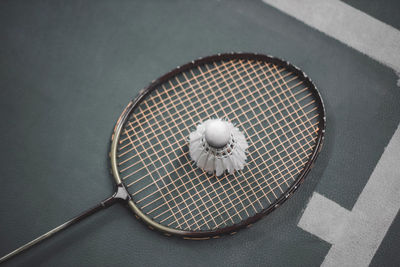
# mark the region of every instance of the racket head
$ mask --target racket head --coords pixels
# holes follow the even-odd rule
[[[128,202],[130,208],[137,216],[139,218],[148,225],[150,229],[156,229],[168,236],[171,235],[181,236],[185,238],[196,239],[207,239],[213,237],[217,237],[223,234],[231,233],[231,234],[242,228],[247,227],[274,210],[290,197],[303,181],[311,169],[318,155],[322,148],[326,124],[326,115],[323,101],[319,92],[314,84],[306,74],[297,67],[288,62],[272,56],[252,53],[225,53],[197,59],[182,66],[179,66],[166,74],[155,80],[147,87],[142,90],[135,99],[128,103],[128,104],[116,123],[113,134],[112,133],[110,154],[111,170],[114,178],[117,184],[124,184],[128,191],[132,197]],[[149,208],[145,209],[143,204],[137,204],[143,199],[138,199],[134,197],[138,192],[142,194],[143,187],[138,186],[138,188],[131,187],[133,182],[127,182],[127,178],[122,173],[121,163],[122,161],[129,162],[130,158],[121,161],[120,152],[122,145],[121,139],[126,139],[128,138],[121,135],[130,135],[126,132],[133,131],[132,120],[135,121],[135,111],[139,110],[141,105],[149,100],[147,100],[155,91],[162,92],[168,90],[164,85],[168,83],[170,86],[169,90],[174,94],[176,89],[179,88],[181,93],[189,89],[182,86],[182,79],[190,80],[197,76],[194,70],[204,71],[204,66],[210,66],[210,63],[218,69],[218,64],[225,64],[222,62],[238,62],[242,62],[242,68],[243,66],[243,62],[256,62],[268,66],[270,72],[275,71],[274,77],[279,73],[279,78],[275,81],[266,80],[271,83],[271,87],[274,88],[274,83],[282,90],[285,90],[282,84],[279,85],[279,80],[286,81],[282,74],[277,71],[281,70],[284,73],[289,73],[288,77],[295,77],[294,81],[301,82],[307,93],[307,98],[313,99],[312,103],[314,115],[313,119],[314,125],[312,129],[312,142],[308,144],[310,148],[306,158],[301,162],[301,168],[295,172],[295,176],[291,175],[288,167],[287,175],[292,176],[290,182],[284,190],[280,188],[280,193],[278,194],[273,192],[274,189],[269,190],[276,196],[273,200],[264,205],[260,202],[259,208],[255,209],[253,204],[254,211],[249,215],[247,211],[245,210],[249,216],[240,216],[240,212],[237,219],[233,220],[231,214],[225,209],[226,215],[231,217],[230,223],[224,223],[222,227],[215,223],[213,227],[207,227],[210,219],[205,219],[211,217],[216,216],[215,213],[223,219],[227,217],[222,216],[217,207],[213,207],[216,209],[208,210],[206,214],[201,215],[202,210],[197,207],[200,213],[193,215],[191,213],[190,206],[196,206],[199,201],[203,204],[204,207],[207,207],[206,201],[201,199],[201,194],[198,193],[199,187],[187,180],[187,179],[191,177],[185,174],[186,180],[183,182],[184,190],[193,190],[198,194],[198,198],[193,199],[193,194],[188,192],[182,192],[176,189],[177,196],[170,192],[167,192],[172,195],[170,197],[161,199],[162,204],[158,204],[156,208],[160,206],[168,206],[167,209],[173,216],[174,210],[167,204],[176,205],[176,209],[185,201],[183,198],[183,194],[187,193],[193,200],[189,206],[186,203],[186,208],[190,213],[189,215],[185,215],[184,211],[180,211],[182,218],[186,219],[187,228],[179,224],[179,220],[176,224],[167,221],[154,218],[154,214],[149,214]],[[148,179],[152,178],[153,180],[148,182],[144,187],[156,187],[154,185],[159,183],[159,181],[165,178],[158,172],[158,178],[151,177],[154,170],[147,169],[150,177],[141,179]],[[196,218],[200,217],[206,223],[206,227],[199,227],[199,222],[196,228],[187,223],[188,218],[195,221],[194,215]],[[209,176],[203,172],[204,175],[197,175],[196,179],[213,179],[213,188],[215,184],[220,183],[222,188],[225,186],[216,180],[222,178]],[[176,186],[174,182],[169,180],[167,184],[164,180],[161,184],[161,191],[158,185],[154,191],[160,190],[162,196],[162,187],[167,188],[171,183],[176,187],[182,187],[182,184]],[[282,97],[283,91],[282,93],[275,95],[268,94],[267,99],[263,99],[267,102],[275,98],[279,97],[284,103],[287,96]],[[268,167],[268,172],[264,172],[260,171],[262,177],[272,176],[264,179],[272,179],[274,175]],[[196,170],[189,170],[189,172],[201,173],[203,171],[198,169],[193,162],[189,167]],[[136,140],[130,140],[130,146],[134,149],[135,141],[140,140],[140,138],[134,135],[129,138],[139,138]],[[240,75],[238,77],[231,75],[232,80],[241,79],[245,87],[246,83]],[[287,137],[286,143],[293,139],[297,140],[297,134],[293,133],[292,137]],[[185,108],[181,107],[175,114],[181,114],[188,110]],[[290,155],[295,152],[287,152],[286,157],[288,157],[293,164],[294,160]],[[224,179],[228,180],[237,178],[226,174],[222,179]],[[246,195],[249,202],[254,198],[248,198],[247,191],[242,189],[242,196]],[[275,131],[275,140],[281,141],[281,136],[287,134],[281,134],[279,137]],[[214,203],[215,196],[210,197],[208,194],[208,202]],[[232,185],[233,181],[231,180],[228,183],[231,190],[235,190],[235,186]],[[273,139],[267,134],[261,138],[271,141]],[[187,135],[197,124],[193,124],[189,129],[186,129]],[[263,185],[254,177],[253,184],[257,182],[257,186]],[[234,202],[231,201],[231,205],[229,210],[235,209],[236,210]],[[183,73],[190,73],[194,76],[191,78],[186,75],[182,76]],[[252,155],[250,151],[249,160],[249,164],[254,163],[251,157]],[[261,155],[261,160],[264,161],[268,160],[268,157]],[[252,189],[256,200],[258,195],[254,188]],[[292,118],[288,111],[290,119],[297,121],[300,118]],[[171,111],[167,113],[173,120],[173,115]],[[293,90],[286,83],[287,91]],[[214,109],[211,113],[216,113],[213,115],[217,115],[218,111]],[[295,147],[291,144],[294,151],[301,148]],[[190,157],[186,159],[186,166],[190,161]],[[229,193],[228,195],[225,190],[224,193],[230,201]],[[157,137],[157,132],[153,130],[153,135]],[[164,157],[164,154],[159,155],[155,152],[156,156]],[[267,184],[266,188],[271,188],[271,184]],[[205,81],[211,76],[205,76],[204,81]],[[190,126],[183,123],[184,127],[188,128]],[[165,106],[165,111],[169,109],[168,105]],[[180,100],[180,104],[184,104],[184,100]],[[258,90],[255,84],[253,90]],[[199,189],[204,191],[205,187],[204,186]],[[200,84],[196,89],[201,90]],[[261,88],[265,84],[261,81]],[[221,201],[220,205],[224,205],[224,201]],[[241,203],[241,207],[245,207],[245,204]],[[219,75],[226,75],[222,73],[220,70]],[[241,90],[240,85],[236,89]],[[264,89],[267,91],[269,90],[266,86]],[[292,96],[294,100],[298,96]],[[246,181],[250,177],[244,177]],[[220,201],[222,197],[217,196]],[[211,89],[210,83],[207,86]],[[207,119],[208,113],[207,116],[201,119]],[[281,172],[280,167],[276,168]],[[213,190],[217,195],[218,191]],[[179,202],[178,198],[184,201]],[[266,73],[264,77],[269,77]],[[187,92],[184,97],[188,97]],[[147,139],[148,143],[151,143],[149,139]],[[147,156],[149,156],[150,152],[147,152]],[[150,108],[148,103],[146,107]],[[190,117],[192,114],[186,114]],[[284,115],[282,115],[282,120],[284,119]],[[160,141],[158,136],[156,140]],[[249,144],[251,148],[251,139]],[[275,151],[278,149],[275,145]],[[188,151],[182,151],[183,154]],[[170,159],[167,152],[167,158]],[[136,168],[133,162],[133,168]],[[246,77],[250,80],[253,78]],[[298,91],[299,93],[303,94],[303,92]],[[177,160],[177,162],[182,163],[181,161]],[[170,83],[173,79],[174,83]],[[180,98],[179,94],[176,98]],[[292,102],[292,106],[294,109],[294,105]],[[280,147],[284,147],[282,143]],[[136,179],[140,179],[139,175]],[[131,125],[127,126],[128,122]],[[235,198],[240,200],[240,197]],[[283,130],[284,126],[280,128]],[[263,194],[265,192],[261,189]],[[158,214],[162,213],[160,210]],[[275,107],[279,110],[278,106]],[[229,116],[226,117],[230,120]],[[292,165],[296,166],[297,163]],[[142,165],[146,165],[144,162]],[[154,178],[156,182],[154,184]],[[184,184],[190,184],[187,186]],[[185,141],[187,144],[187,139]],[[238,192],[233,192],[239,194]],[[304,121],[303,124],[305,126]]]

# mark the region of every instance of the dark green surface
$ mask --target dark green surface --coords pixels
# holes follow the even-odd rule
[[[346,3],[361,11],[366,13],[371,16],[385,23],[390,25],[395,28],[400,29],[400,18],[399,14],[400,8],[400,2],[397,0],[386,0],[382,1],[364,0],[342,0]]]
[[[139,3],[124,1],[46,1],[2,1],[0,5],[0,116],[2,123],[0,138],[1,161],[0,254],[4,254],[61,223],[112,194],[113,182],[108,172],[107,156],[111,131],[119,115],[130,99],[152,80],[176,66],[201,56],[230,51],[243,51],[267,53],[286,59],[303,69],[317,84],[325,101],[328,115],[327,141],[319,160],[305,183],[294,196],[279,209],[250,228],[234,236],[216,240],[196,242],[164,237],[147,229],[122,205],[111,207],[9,262],[8,266],[105,266],[116,265],[151,266],[157,265],[172,266],[220,266],[227,265],[314,266],[320,264],[331,246],[296,226],[311,193],[316,190],[348,209],[352,207],[400,120],[400,91],[396,86],[396,77],[391,70],[336,41],[306,26],[259,1],[205,1],[199,2],[177,1],[148,1]],[[385,258],[385,251],[379,250],[375,259],[385,266],[395,261],[393,254]],[[399,239],[388,240],[392,246],[400,245]]]
[[[390,266],[398,266],[400,262],[399,247],[400,233],[399,228],[400,230],[400,217],[398,214],[396,218],[393,222],[385,238],[374,257],[370,265],[372,267],[378,267],[383,265]]]

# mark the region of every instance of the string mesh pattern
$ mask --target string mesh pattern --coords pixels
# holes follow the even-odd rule
[[[117,159],[120,175],[135,203],[144,213],[155,221],[171,228],[180,229],[187,231],[210,231],[234,225],[258,213],[271,205],[291,187],[311,156],[316,144],[320,116],[315,98],[298,76],[284,68],[268,62],[245,59],[230,59],[203,64],[178,74],[152,91],[134,110],[124,125],[119,139]],[[249,144],[247,164],[244,169],[231,175],[225,174],[218,178],[201,170],[191,161],[188,149],[188,139],[190,132],[194,130],[197,124],[211,118],[224,118],[235,124],[245,135]]]

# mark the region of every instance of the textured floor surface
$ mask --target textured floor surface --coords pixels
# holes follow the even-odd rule
[[[303,69],[318,86],[327,108],[327,132],[325,146],[313,170],[296,194],[281,207],[248,229],[223,239],[198,242],[165,237],[149,230],[136,220],[126,207],[118,205],[96,215],[8,262],[5,266],[269,266],[320,266],[333,245],[297,226],[313,194],[322,195],[344,209],[352,210],[400,122],[400,88],[396,86],[397,76],[392,69],[261,1],[138,1],[97,1],[1,1],[0,7],[0,117],[2,122],[0,134],[1,205],[0,210],[0,256],[56,226],[112,194],[114,185],[106,166],[110,134],[119,115],[129,100],[151,81],[173,68],[198,57],[222,52],[243,51],[271,54],[289,61]],[[370,266],[395,266],[400,260],[397,249],[400,245],[400,216],[396,216],[372,260]],[[395,28],[400,27],[394,10],[400,10],[397,1],[388,1],[380,5],[351,0],[344,2]]]

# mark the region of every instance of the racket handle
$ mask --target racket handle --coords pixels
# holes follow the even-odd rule
[[[12,257],[16,255],[45,240],[59,232],[80,221],[101,210],[109,207],[115,203],[120,200],[129,200],[129,195],[124,186],[121,184],[117,186],[117,191],[110,197],[104,200],[97,205],[89,209],[68,221],[64,223],[42,235],[20,247],[0,258],[0,264],[6,261]]]

